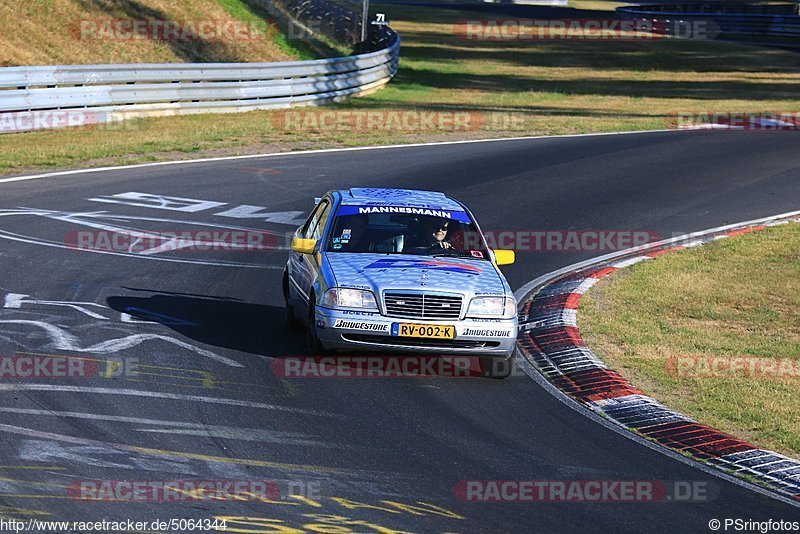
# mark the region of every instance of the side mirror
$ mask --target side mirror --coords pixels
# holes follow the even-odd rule
[[[512,250],[494,250],[495,261],[498,266],[503,265],[509,265],[515,263],[515,252]]]
[[[291,248],[293,252],[304,254],[312,254],[314,250],[317,241],[313,239],[307,239],[298,237],[294,237],[292,240]]]

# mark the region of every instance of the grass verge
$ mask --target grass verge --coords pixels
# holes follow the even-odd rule
[[[0,2],[0,66],[114,63],[229,62],[278,61],[305,58],[305,50],[286,40],[266,13],[242,0],[144,0],[132,1],[86,0],[27,0],[23,2]],[[186,33],[186,38],[167,38],[163,32],[156,35],[125,38],[125,31],[113,32],[115,21],[160,23],[168,21],[179,22]],[[241,38],[233,31],[224,32],[224,24],[233,20],[251,24],[237,27],[246,34]],[[206,26],[211,22],[217,24],[212,29],[223,31],[222,38],[208,38],[214,31]]]
[[[791,223],[720,241],[690,250],[674,252],[620,271],[596,284],[582,299],[577,317],[585,341],[610,367],[618,371],[647,394],[697,420],[767,448],[800,458],[800,315],[800,224]]]
[[[666,128],[665,117],[678,111],[795,111],[800,90],[800,62],[796,53],[729,43],[669,40],[643,41],[467,41],[458,36],[454,26],[460,20],[492,17],[484,13],[387,5],[385,12],[403,38],[400,72],[390,84],[378,92],[328,109],[344,111],[422,111],[438,113],[469,112],[475,119],[465,129],[450,126],[395,128],[382,121],[378,127],[358,130],[280,124],[280,111],[258,111],[240,114],[164,117],[133,121],[111,129],[41,132],[0,136],[0,173],[11,174],[31,170],[143,162],[161,160],[303,149],[548,134],[565,134]]]

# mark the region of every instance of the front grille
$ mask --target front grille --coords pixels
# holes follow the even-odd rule
[[[464,349],[478,349],[495,348],[500,346],[500,342],[473,340],[457,340],[395,337],[389,336],[381,336],[362,334],[342,334],[343,339],[357,342],[378,344],[384,347],[390,347],[394,346],[403,347],[422,347]]]
[[[435,294],[387,292],[384,295],[384,302],[387,316],[418,319],[458,320],[461,314],[462,296],[452,296]]]

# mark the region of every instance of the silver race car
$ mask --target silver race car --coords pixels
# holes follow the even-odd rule
[[[283,278],[283,291],[286,303],[287,325],[294,327],[305,323],[309,348],[314,356],[330,349],[409,351],[426,354],[480,356],[484,375],[504,378],[510,374],[517,333],[517,310],[513,292],[497,266],[514,263],[514,251],[488,249],[484,238],[472,215],[464,205],[438,192],[399,189],[355,188],[329,192],[319,201],[306,222],[295,233]]]

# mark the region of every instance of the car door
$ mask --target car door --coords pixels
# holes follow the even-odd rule
[[[309,294],[319,272],[319,267],[316,263],[316,259],[314,255],[299,254],[291,250],[289,264],[289,274],[290,284],[298,293],[301,306],[297,309],[299,313],[302,309],[306,317]],[[324,198],[314,209],[304,225],[299,228],[295,235],[307,239],[319,239],[321,235],[320,228],[324,223],[330,211],[330,199]]]

